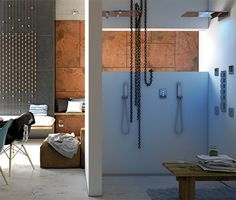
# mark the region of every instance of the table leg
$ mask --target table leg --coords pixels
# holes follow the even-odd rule
[[[11,169],[13,157],[13,144],[10,144],[9,157],[9,178],[11,175]]]
[[[182,200],[195,200],[195,178],[193,177],[185,177],[180,179],[179,180],[179,198]]]
[[[184,182],[186,181],[182,180],[179,180],[179,199],[183,200],[181,199],[183,199],[183,194]]]

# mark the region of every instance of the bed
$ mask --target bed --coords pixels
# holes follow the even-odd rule
[[[30,138],[45,138],[47,137],[49,133],[54,133],[54,128],[55,118],[50,116],[36,116],[35,114],[35,123],[36,124],[32,125],[31,130],[29,137]],[[19,117],[19,116],[14,115],[10,116],[5,115],[1,116],[0,117],[5,121],[12,119]]]

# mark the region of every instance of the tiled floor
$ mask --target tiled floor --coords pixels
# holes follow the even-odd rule
[[[87,200],[91,199],[93,200],[97,199],[112,200],[150,200],[150,199],[146,192],[149,188],[153,189],[158,188],[167,188],[178,187],[174,177],[170,176],[105,176],[103,179],[103,188],[104,194],[102,198],[92,198],[87,197],[86,184],[85,182],[84,171],[80,169],[52,169],[48,170],[39,168],[39,146],[41,141],[37,140],[38,141],[30,141],[26,146],[35,165],[36,169],[33,171],[26,158],[20,155],[15,158],[14,164],[12,170],[12,175],[9,179],[9,186],[6,185],[0,175],[0,200],[67,200],[65,199],[74,200]],[[0,162],[6,175],[8,176],[8,162],[4,155],[1,155]],[[222,186],[222,184],[218,182],[212,183],[202,183],[197,185],[197,187],[215,187]]]

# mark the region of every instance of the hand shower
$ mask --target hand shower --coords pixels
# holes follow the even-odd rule
[[[121,130],[123,134],[128,134],[130,131],[129,115],[128,110],[128,83],[126,82],[123,83],[123,87],[122,104],[122,113],[121,126]]]
[[[182,93],[182,89],[181,82],[177,82],[176,87],[177,87],[176,90],[177,105],[177,109],[175,121],[175,133],[178,134],[182,133],[183,131],[183,117],[182,102],[183,98]]]
[[[123,94],[122,99],[128,99],[128,84],[129,83],[125,82],[123,84]]]
[[[177,82],[177,99],[182,99],[183,98],[182,93],[182,91],[181,82]]]

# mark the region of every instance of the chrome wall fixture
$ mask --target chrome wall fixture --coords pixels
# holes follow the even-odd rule
[[[230,13],[229,11],[188,11],[184,13],[181,17],[191,17],[206,18],[213,19],[217,17],[218,17],[218,21],[219,21],[227,17],[229,17]]]
[[[36,99],[36,82],[37,60],[36,62],[37,52],[36,15],[36,0],[0,0],[0,7],[1,11],[0,18],[0,67],[1,72],[0,79],[0,101],[1,109],[0,107],[1,114],[16,114],[15,112],[17,109],[19,114],[23,112],[25,107]]]
[[[227,72],[225,71],[221,71],[220,76],[220,104],[221,112],[227,112]]]
[[[110,11],[106,10],[102,12],[102,16],[106,18],[107,19],[111,17],[126,17],[135,16],[133,17],[140,15],[141,13],[136,11],[124,10],[112,10]]]

